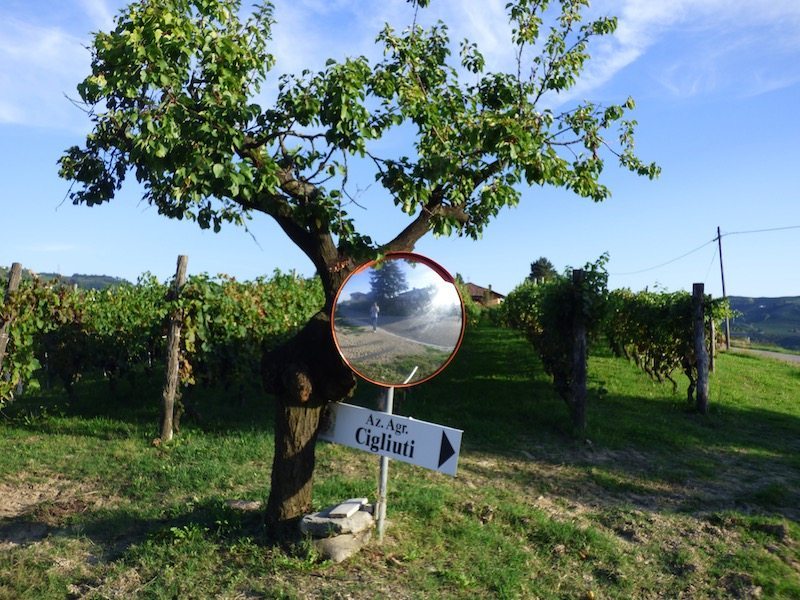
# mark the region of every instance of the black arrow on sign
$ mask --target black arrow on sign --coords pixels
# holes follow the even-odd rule
[[[444,431],[442,433],[442,437],[438,464],[437,468],[439,468],[450,458],[455,454],[455,452]]]

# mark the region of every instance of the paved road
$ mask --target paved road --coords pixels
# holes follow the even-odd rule
[[[412,342],[445,351],[452,351],[458,341],[461,331],[461,318],[457,315],[440,316],[424,314],[410,317],[400,317],[380,315],[378,321],[378,329],[387,333]],[[355,314],[348,314],[343,311],[338,315],[346,320],[349,324],[371,329],[371,319],[366,316]]]
[[[731,351],[736,353],[757,355],[795,364],[800,366],[800,354],[788,354],[776,352],[761,350],[741,348],[732,347]]]

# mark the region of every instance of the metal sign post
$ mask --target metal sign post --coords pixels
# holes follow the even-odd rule
[[[379,484],[377,508],[377,518],[378,540],[381,544],[384,536],[387,495],[389,459],[388,456],[381,455],[380,462]],[[394,387],[387,387],[383,410],[387,415],[393,415]],[[416,365],[403,383],[406,384],[413,378],[419,368]]]
[[[400,416],[393,416],[394,388],[420,384],[434,377],[449,364],[461,344],[466,323],[463,302],[455,280],[445,269],[427,257],[408,252],[390,252],[353,270],[342,283],[334,299],[330,317],[333,340],[345,364],[366,381],[387,388],[380,408],[376,411],[339,403],[332,406],[326,416],[327,423],[318,433],[319,438],[380,455],[379,485],[374,514],[379,542],[383,540],[386,524],[388,470],[390,458],[414,464],[455,476],[462,431]],[[431,348],[441,355],[438,361],[427,360]],[[412,372],[401,382],[406,365],[415,365]],[[427,357],[420,367],[420,356]]]
[[[389,457],[382,455],[380,458],[380,471],[379,480],[378,499],[376,507],[377,511],[377,522],[378,540],[381,544],[384,538],[387,494],[388,481]],[[383,410],[386,414],[391,415],[393,411],[394,387],[388,387],[386,391]]]

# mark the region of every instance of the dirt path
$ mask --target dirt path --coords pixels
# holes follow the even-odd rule
[[[425,315],[407,317],[381,316],[378,321],[378,330],[398,337],[409,342],[420,344],[444,351],[450,351],[456,344],[461,332],[461,319],[455,316],[449,317],[441,317]],[[345,323],[352,326],[371,330],[371,319],[357,315],[342,315],[341,316]]]
[[[406,317],[384,316],[380,318],[374,331],[369,319],[358,315],[337,316],[336,337],[339,348],[352,367],[364,376],[377,381],[402,382],[416,368],[415,375],[411,381],[423,379],[435,372],[447,359],[457,344],[461,329],[461,320],[456,317],[418,316]]]
[[[356,327],[350,330],[343,329],[337,333],[337,339],[343,353],[353,362],[388,362],[399,357],[423,354],[427,346],[440,350],[439,346],[422,342],[418,342],[391,332],[379,326],[375,332],[369,327]]]
[[[762,350],[742,348],[732,347],[731,351],[735,353],[749,354],[774,359],[794,364],[800,366],[800,354],[789,354]]]

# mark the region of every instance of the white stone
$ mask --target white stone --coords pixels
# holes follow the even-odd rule
[[[300,522],[300,529],[302,533],[310,535],[316,538],[323,538],[343,534],[353,534],[368,530],[374,527],[374,520],[371,514],[366,511],[358,510],[349,517],[330,517],[328,508],[326,510],[304,516]]]
[[[323,559],[330,560],[335,563],[342,562],[360,550],[371,538],[371,530],[368,529],[354,534],[344,534],[333,537],[318,539],[313,540],[313,543]]]
[[[361,506],[367,503],[368,499],[366,498],[351,498],[336,506],[329,510],[328,516],[335,518],[350,517],[361,508]]]

